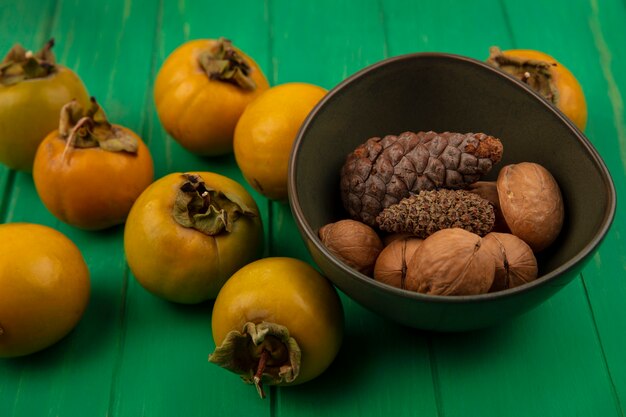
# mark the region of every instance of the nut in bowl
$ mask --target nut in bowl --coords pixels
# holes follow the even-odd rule
[[[300,130],[292,151],[289,168],[289,200],[294,217],[307,247],[316,263],[337,287],[360,304],[381,315],[410,327],[442,331],[462,331],[486,327],[527,311],[546,300],[575,277],[597,249],[612,223],[615,212],[615,188],[606,166],[587,138],[561,113],[527,86],[501,71],[474,59],[450,54],[422,53],[389,58],[362,70],[332,89],[310,114]],[[470,160],[481,169],[475,176],[460,163],[451,167],[449,158],[443,156],[431,166],[420,166],[417,156],[408,167],[399,163],[410,151],[408,144],[387,161],[391,163],[374,166],[378,174],[392,176],[403,170],[416,171],[424,189],[467,188],[477,181],[496,182],[502,168],[530,162],[545,168],[554,178],[559,187],[563,212],[562,225],[548,246],[536,251],[537,277],[495,292],[482,292],[488,285],[479,285],[481,293],[468,295],[443,295],[422,293],[380,282],[348,265],[325,246],[318,234],[320,228],[327,224],[354,217],[346,208],[343,198],[341,172],[349,154],[371,138],[379,137],[383,142],[388,135],[402,136],[403,132],[416,132],[418,142],[422,132],[440,132],[447,145],[473,155],[461,155],[459,161]],[[351,202],[371,225],[378,210],[400,202],[392,187],[409,189],[413,184],[382,180],[368,185],[367,192],[376,198],[382,207],[364,198]],[[472,149],[467,144],[489,143],[485,152]],[[404,218],[402,206],[386,218]],[[494,221],[490,214],[482,217],[492,227]],[[433,198],[453,201],[458,195]],[[497,225],[501,207],[494,207]],[[394,226],[390,231],[404,233],[405,229]],[[433,249],[437,246],[421,244],[416,253],[423,247]],[[481,134],[496,138],[500,145]],[[441,169],[455,172],[440,175]],[[480,225],[476,233],[486,232]],[[443,132],[460,132],[456,136]],[[496,276],[492,270],[486,278]]]

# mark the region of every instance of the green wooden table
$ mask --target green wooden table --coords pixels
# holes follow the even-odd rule
[[[191,307],[167,303],[147,293],[131,276],[125,262],[122,242],[123,226],[97,233],[80,231],[57,221],[40,203],[30,175],[0,167],[0,217],[3,222],[29,221],[53,226],[69,236],[81,249],[91,270],[92,292],[89,307],[76,329],[60,343],[38,354],[0,362],[0,417],[78,416],[328,416],[624,416],[626,409],[626,280],[626,217],[619,212],[600,250],[578,278],[542,306],[501,326],[465,334],[436,334],[404,328],[377,316],[342,295],[346,319],[346,336],[341,351],[330,369],[315,381],[296,387],[270,389],[267,400],[259,399],[254,389],[241,383],[237,377],[207,362],[207,356],[214,348],[211,333],[211,302]],[[555,0],[537,3],[508,0],[451,1],[373,0],[302,0],[179,1],[0,0],[0,51],[7,51],[16,40],[35,50],[50,37],[55,37],[57,60],[76,71],[113,120],[138,132],[149,144],[156,166],[156,178],[175,171],[208,170],[224,174],[246,184],[232,157],[201,158],[188,153],[166,134],[157,119],[152,98],[153,79],[165,57],[186,39],[227,37],[256,59],[273,85],[303,80],[329,89],[361,68],[391,56],[420,51],[452,52],[484,60],[490,47],[539,49],[555,56],[575,74],[583,86],[590,110],[586,134],[609,166],[619,195],[626,193],[626,125],[624,103],[626,92],[626,2],[622,0]],[[247,186],[261,208],[266,232],[265,255],[291,256],[311,261],[297,230],[288,205],[270,202]]]

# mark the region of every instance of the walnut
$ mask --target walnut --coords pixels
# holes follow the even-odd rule
[[[348,265],[367,275],[371,276],[375,262],[383,247],[382,241],[373,228],[359,221],[346,219],[325,225],[319,229],[318,234],[323,244],[340,259]]]
[[[500,205],[496,181],[479,181],[468,186],[468,191],[476,194],[488,201],[494,209],[495,219],[494,225],[492,231],[506,233],[510,232],[501,210]]]
[[[556,239],[563,225],[564,213],[564,206],[559,186],[554,178],[547,169],[539,164],[528,162],[508,165],[502,168],[497,178],[497,187],[501,209],[511,233],[525,241],[536,253],[549,246]]]
[[[408,262],[424,239],[414,238],[399,238],[394,240],[385,247],[379,255],[374,266],[374,279],[392,286],[405,289],[405,280]]]
[[[494,258],[496,267],[494,281],[489,291],[491,292],[498,291],[519,286],[535,280],[538,274],[538,268],[537,261],[530,246],[516,236],[508,233],[499,233],[493,232],[486,235],[483,239],[483,246]]]
[[[493,282],[495,274],[495,263],[493,257],[482,247],[482,238],[475,234],[459,228],[452,228],[438,231],[424,240],[409,262],[405,283],[408,290],[434,295],[473,295],[486,293],[490,288]]]

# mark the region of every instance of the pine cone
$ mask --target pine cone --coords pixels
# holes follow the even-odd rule
[[[482,236],[490,232],[494,226],[495,218],[493,206],[485,199],[472,192],[464,190],[455,190],[441,189],[420,192],[402,200],[397,204],[392,205],[385,209],[377,216],[376,220],[380,229],[387,232],[400,233],[406,232],[411,233],[420,238],[424,239],[439,230],[450,228],[460,228]]]
[[[370,138],[348,155],[345,163],[341,170],[341,181],[340,185],[342,202],[351,217],[362,221],[371,226],[376,226],[376,216],[384,209],[421,190],[430,190],[442,187],[455,189],[462,188],[477,181],[491,169],[502,157],[503,147],[499,139],[482,133],[470,133],[464,134],[447,132],[437,133],[431,132],[406,132],[397,136],[391,135]]]

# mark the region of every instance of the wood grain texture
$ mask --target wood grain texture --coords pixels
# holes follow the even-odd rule
[[[488,58],[490,45],[498,45],[503,48],[509,48],[512,41],[506,14],[498,1],[490,0],[481,0],[466,2],[451,0],[443,0],[439,2],[415,2],[404,0],[382,0],[383,15],[386,23],[387,43],[390,56],[419,52],[443,52],[468,56],[481,60]]]
[[[626,344],[626,316],[623,312],[623,301],[626,297],[626,284],[623,279],[626,262],[626,243],[624,236],[626,225],[620,196],[624,195],[626,188],[624,149],[626,144],[623,99],[626,93],[626,60],[620,48],[626,40],[623,24],[626,19],[626,8],[623,1],[592,1],[551,2],[531,12],[528,20],[513,20],[511,26],[517,37],[524,40],[524,47],[535,48],[541,47],[555,56],[575,74],[582,86],[588,102],[589,120],[585,133],[602,157],[612,175],[618,195],[618,211],[612,227],[593,261],[582,272],[584,286],[605,358],[605,364],[620,411],[624,415],[626,402],[626,364],[623,359],[623,351]],[[570,23],[556,26],[547,31],[536,31],[541,16],[551,16],[559,14],[559,18]],[[519,3],[510,1],[506,3],[512,16],[522,11]]]
[[[176,305],[159,299],[145,291],[132,277],[129,283],[125,315],[125,348],[120,358],[113,415],[138,415],[157,416],[256,415],[270,415],[270,401],[260,401],[254,388],[241,382],[238,377],[208,362],[208,356],[214,348],[211,332],[211,302],[193,306]],[[263,4],[255,1],[240,2],[233,9],[230,5],[205,2],[180,1],[176,2],[162,2],[153,36],[156,56],[153,62],[145,110],[149,116],[144,132],[150,139],[150,145],[157,167],[157,177],[173,172],[210,171],[231,177],[246,187],[253,195],[261,211],[264,223],[267,229],[267,202],[257,195],[245,182],[231,155],[214,158],[204,158],[193,155],[183,148],[164,131],[156,115],[152,97],[153,79],[165,59],[177,46],[191,39],[226,37],[263,64],[269,60],[266,50],[268,37]],[[237,15],[237,25],[232,24],[231,15]]]
[[[13,361],[3,371],[4,381],[19,380],[16,392],[12,399],[11,416],[56,415],[79,415],[86,408],[92,410],[94,415],[107,415],[113,368],[120,330],[122,291],[124,284],[125,263],[119,245],[119,234],[112,230],[100,234],[96,242],[93,235],[61,224],[42,205],[34,188],[31,175],[17,172],[5,211],[5,221],[16,222],[23,221],[41,223],[54,227],[63,232],[79,246],[90,269],[92,284],[92,294],[88,308],[79,324],[70,335],[53,347],[31,356]],[[35,11],[42,13],[42,18],[38,24],[29,23],[20,27],[24,31],[36,31],[36,42],[41,43],[50,36],[56,39],[55,53],[59,62],[78,72],[81,57],[84,64],[101,64],[92,52],[104,47],[87,38],[75,40],[75,35],[81,31],[81,22],[86,25],[83,29],[98,29],[103,22],[98,15],[86,13],[83,20],[67,17],[76,15],[76,8],[79,4],[59,1],[42,8],[17,6],[18,13],[12,17],[18,20],[22,16],[28,16]],[[80,75],[90,91],[102,75],[102,69],[92,65],[93,73],[83,69]],[[67,48],[67,42],[74,44],[76,48]],[[115,14],[116,8],[111,6],[110,13]],[[119,22],[112,17],[108,21],[115,21],[116,28]],[[113,55],[110,62],[116,62],[117,56]],[[30,34],[26,32],[22,35],[28,40]],[[71,28],[64,25],[72,21]],[[101,255],[107,253],[110,258]]]
[[[54,21],[56,0],[41,1],[36,9],[31,10],[32,6],[25,2],[14,4],[7,2],[0,2],[0,27],[3,35],[0,39],[0,53],[2,58],[15,43],[19,43],[26,48],[32,50],[39,50],[52,35],[52,25]],[[11,199],[12,189],[16,176],[16,171],[11,171],[5,166],[0,164],[0,215],[3,221],[7,219]]]
[[[58,222],[40,202],[30,175],[0,168],[0,215],[4,222],[27,221],[50,225],[62,231],[80,247],[91,270],[92,294],[87,312],[75,330],[57,345],[34,355],[0,362],[0,417],[63,416],[302,416],[315,415],[406,416],[624,416],[626,401],[626,316],[624,312],[626,256],[626,220],[620,212],[599,251],[577,279],[540,307],[501,326],[465,334],[438,334],[407,329],[376,316],[341,293],[346,319],[346,335],[337,359],[322,376],[302,386],[269,389],[265,402],[236,376],[208,363],[207,356],[214,348],[211,333],[211,302],[189,307],[169,303],[150,295],[137,283],[125,264],[121,226],[102,232],[84,232]],[[100,101],[111,120],[135,130],[149,145],[155,162],[156,178],[175,172],[206,170],[229,176],[245,186],[260,206],[266,234],[265,255],[290,256],[311,261],[287,204],[269,201],[247,185],[232,155],[207,159],[190,154],[164,131],[155,112],[152,91],[155,75],[169,53],[188,39],[227,37],[254,58],[274,85],[300,80],[330,89],[355,72],[386,57],[422,51],[448,52],[484,59],[490,46],[538,49],[554,55],[575,74],[583,86],[589,104],[589,123],[585,132],[610,169],[620,198],[626,191],[626,130],[624,107],[626,92],[626,59],[624,55],[626,7],[624,0],[558,0],[528,4],[509,0],[439,1],[382,0],[297,2],[281,0],[227,2],[120,0],[99,3],[86,0],[24,0],[0,3],[0,53],[17,40],[34,50],[54,35],[58,60],[78,72],[89,90]]]
[[[71,351],[63,340],[58,346],[24,360],[20,359],[0,362],[0,395],[3,404],[2,413],[11,416],[21,416],[30,415],[34,412],[45,413],[49,410],[58,412],[61,408],[62,396],[59,389],[53,391],[48,389],[52,384],[61,387],[68,368],[64,358],[71,355]],[[4,36],[0,36],[0,53],[5,54],[15,42],[19,42],[27,48],[37,50],[51,35],[51,29],[56,1],[41,2],[39,10],[31,11],[28,4],[14,4],[4,3],[0,4],[0,27]],[[1,197],[0,212],[3,222],[13,221],[15,209],[14,198],[21,193],[15,178],[19,175],[1,165],[0,172]],[[32,393],[40,394],[41,402],[36,406],[32,405]]]
[[[305,386],[279,389],[275,415],[320,415],[319,402],[324,401],[324,414],[331,416],[360,415],[411,415],[436,416],[437,409],[427,342],[424,336],[393,324],[374,315],[342,294],[346,323],[346,334],[343,348],[331,369],[320,378]],[[278,84],[295,81],[304,81],[329,89],[355,72],[386,57],[385,27],[380,3],[375,1],[362,2],[357,6],[351,2],[323,1],[309,4],[274,0],[271,5],[274,63],[274,82]],[[311,260],[299,235],[288,205],[272,202],[272,253]],[[411,398],[412,407],[397,407]]]
[[[620,415],[621,411],[613,396],[611,374],[607,372],[602,347],[595,336],[595,323],[591,312],[585,304],[587,296],[584,286],[577,280],[544,305],[506,325],[467,336],[451,335],[433,338],[435,357],[433,367],[437,368],[443,416],[464,416],[470,409],[483,416],[521,415]],[[560,38],[551,31],[561,32],[568,22],[576,21],[566,12],[556,12],[561,9],[578,9],[558,3],[528,5],[517,2],[499,3],[487,1],[462,5],[449,2],[416,5],[391,1],[387,16],[397,16],[397,31],[390,26],[388,39],[389,51],[403,50],[412,18],[412,24],[423,36],[413,37],[412,44],[416,51],[429,50],[446,51],[483,59],[488,55],[488,46],[497,45],[503,48],[526,48],[544,50],[551,44],[544,38],[556,36],[555,44],[563,45],[581,37],[572,31]],[[552,16],[552,25],[538,30],[542,16]],[[542,42],[527,44],[528,34],[539,36]],[[576,342],[576,349],[572,351],[558,348]],[[565,404],[552,398],[577,398]],[[533,400],[521,403],[516,399],[527,395]],[[551,387],[548,392],[536,388],[544,385]],[[555,336],[572,337],[555,342]],[[589,383],[599,388],[589,393]],[[449,30],[439,30],[443,21]],[[413,13],[407,13],[404,7],[414,8]],[[447,14],[449,9],[454,9],[459,13]],[[532,329],[532,342],[526,339]]]

